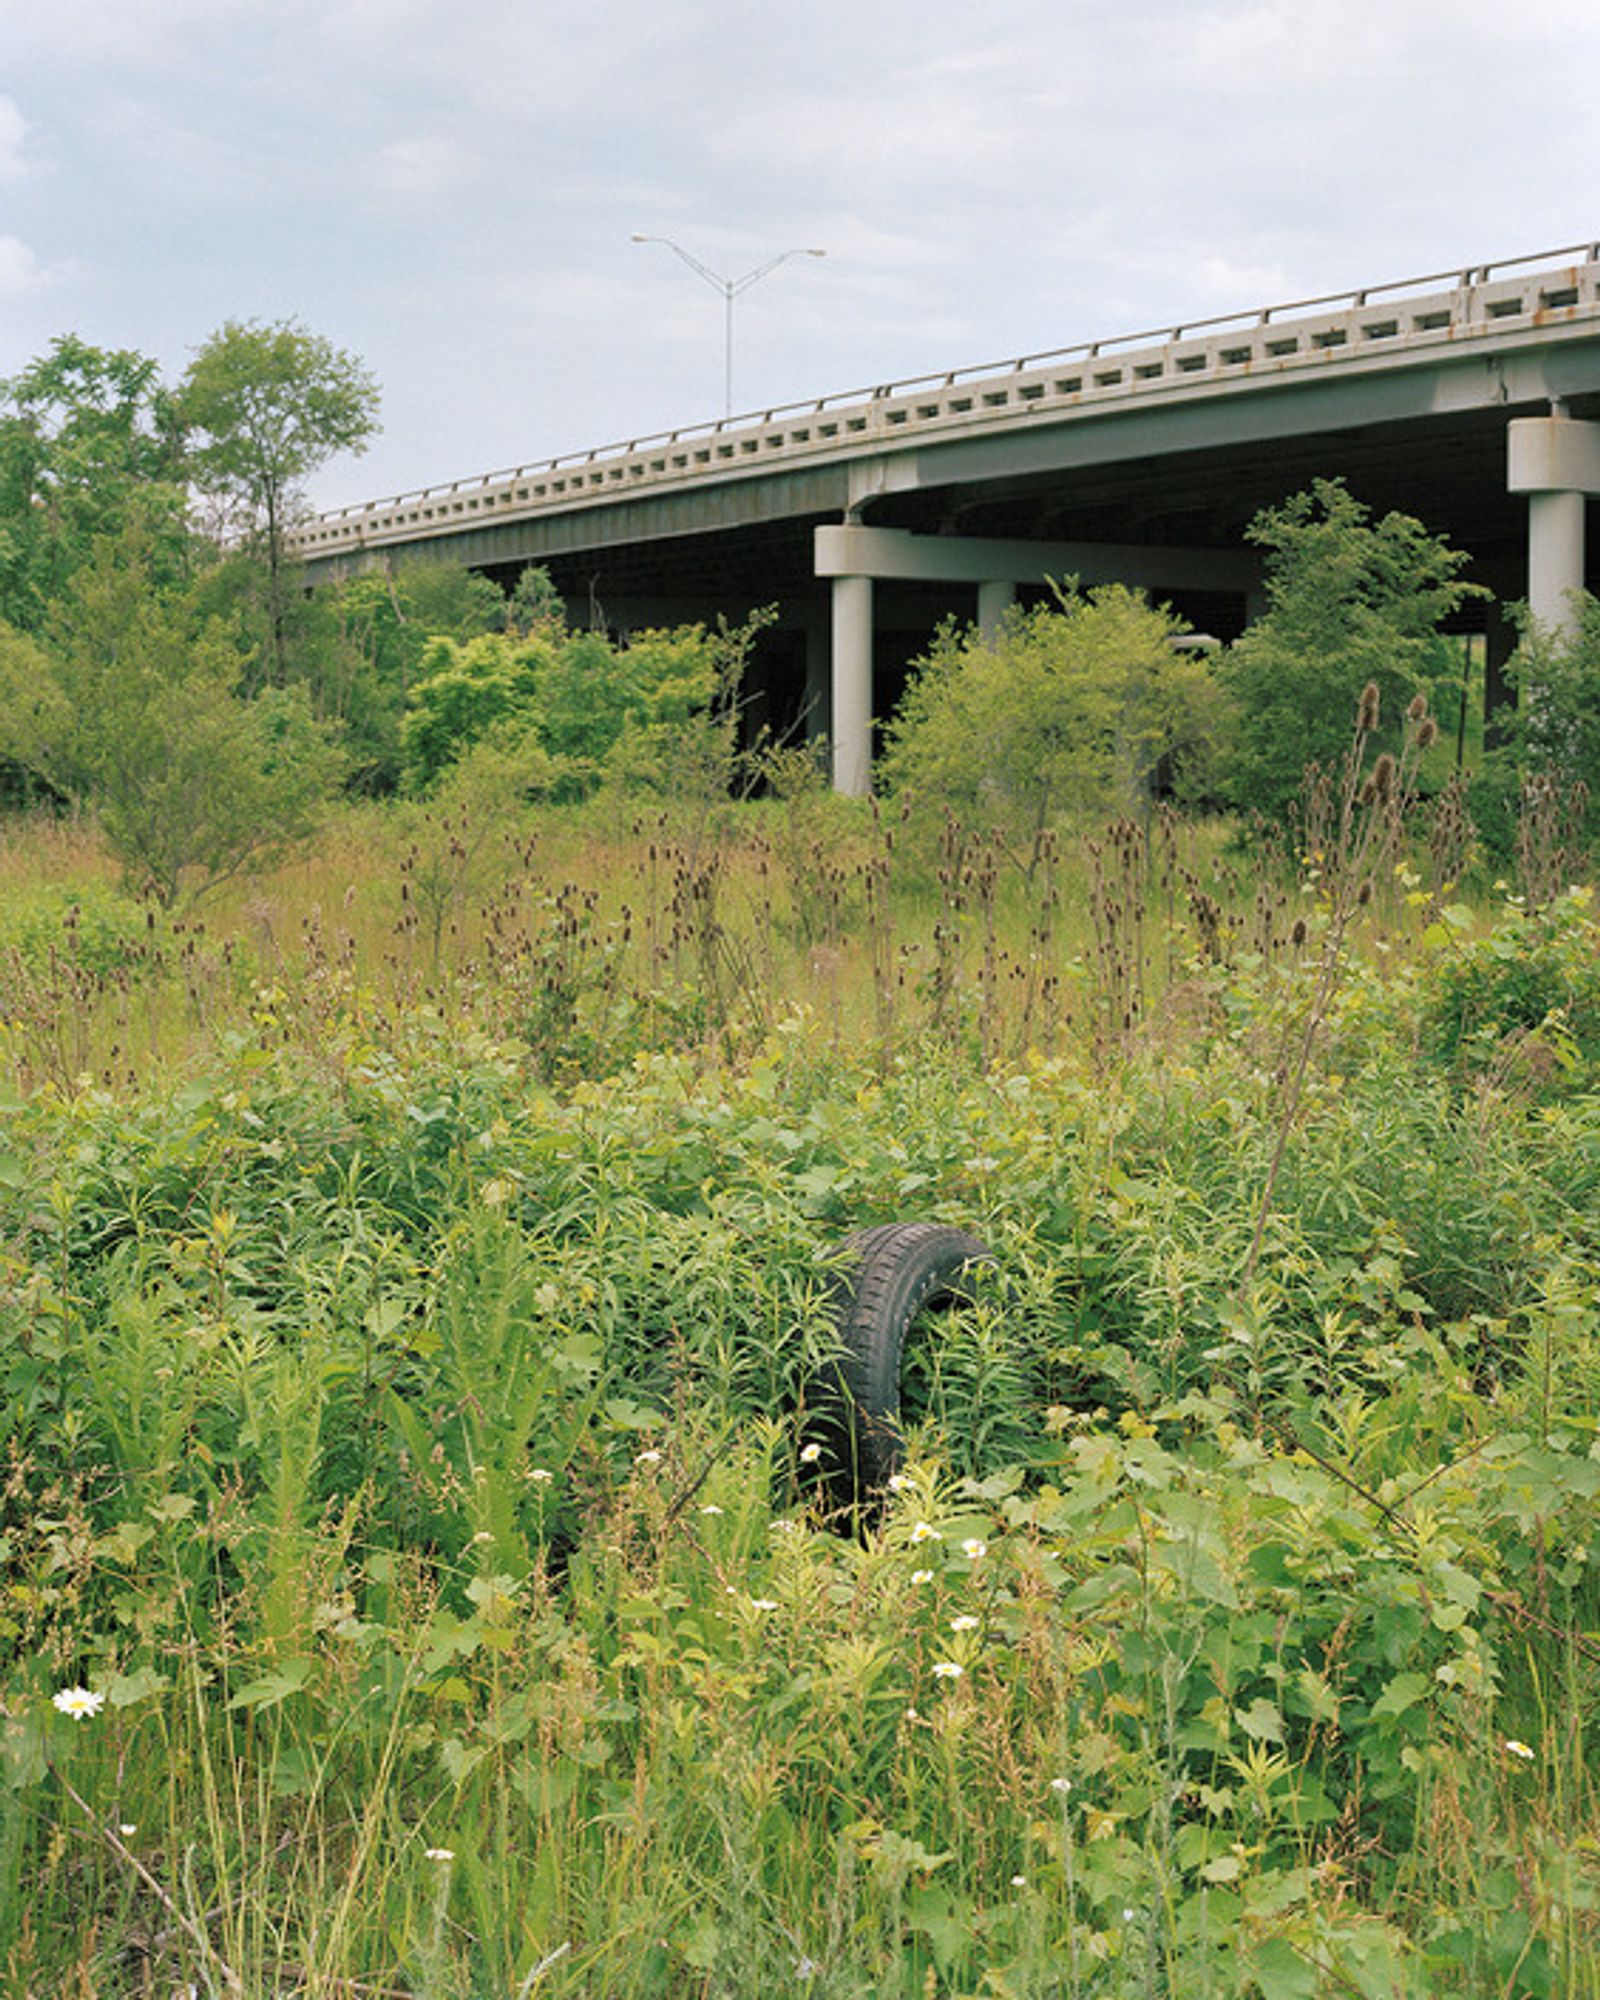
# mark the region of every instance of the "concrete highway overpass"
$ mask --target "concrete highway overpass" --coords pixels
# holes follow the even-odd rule
[[[995,622],[1008,602],[1064,575],[1142,585],[1218,637],[1234,637],[1247,618],[1258,574],[1243,531],[1254,514],[1320,477],[1339,476],[1374,510],[1404,509],[1472,554],[1471,576],[1552,626],[1569,617],[1568,593],[1600,573],[1584,496],[1600,491],[1600,243],[1103,341],[712,422],[337,510],[306,523],[296,538],[314,579],[421,554],[457,561],[509,582],[528,563],[546,564],[574,619],[618,630],[780,607],[756,664],[753,699],[772,727],[827,732],[837,788],[859,793],[869,786],[873,718],[891,710],[906,668],[944,615]],[[1490,613],[1490,672],[1509,646],[1503,622]]]

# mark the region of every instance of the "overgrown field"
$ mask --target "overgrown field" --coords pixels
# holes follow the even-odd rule
[[[1530,844],[1528,893],[1458,902],[1448,829],[1391,840],[1380,796],[1331,827],[1301,872],[1173,825],[1013,856],[953,824],[913,866],[888,823],[801,802],[713,826],[360,818],[317,858],[174,925],[123,903],[80,835],[28,825],[7,836],[0,1164],[0,1421],[5,1435],[0,1980],[6,1993],[604,1996],[1541,1996],[1600,1994],[1600,1580],[1600,980],[1591,907]],[[800,1452],[849,1233],[908,1217],[959,1223],[996,1252],[977,1304],[930,1331],[909,1361],[910,1457],[881,1511],[830,1515]]]

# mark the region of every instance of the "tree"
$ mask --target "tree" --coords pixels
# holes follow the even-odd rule
[[[236,694],[242,661],[219,624],[199,618],[193,591],[159,587],[152,574],[152,531],[137,511],[119,536],[101,538],[48,621],[42,641],[0,627],[0,749],[98,816],[109,845],[132,880],[166,907],[278,854],[309,833],[342,761],[299,690],[272,690],[254,701]]]
[[[1411,516],[1392,512],[1378,520],[1337,480],[1317,480],[1310,489],[1255,517],[1248,537],[1266,550],[1268,610],[1223,657],[1219,671],[1236,702],[1236,725],[1227,772],[1234,802],[1277,818],[1288,815],[1297,798],[1308,762],[1332,767],[1344,752],[1362,689],[1371,681],[1378,685],[1383,726],[1376,748],[1398,750],[1400,724],[1412,696],[1457,679],[1457,656],[1437,629],[1443,619],[1471,597],[1487,594],[1457,577],[1468,558]]]
[[[162,387],[155,362],[132,350],[102,350],[68,334],[0,388],[0,617],[21,630],[37,632],[78,569],[88,560],[95,537],[119,533],[137,505],[151,531],[151,565],[169,582],[183,574],[189,550],[179,424],[171,395]]]
[[[709,631],[702,625],[638,632],[627,645],[613,645],[600,633],[568,630],[558,618],[543,615],[528,631],[486,634],[462,643],[442,635],[431,640],[422,655],[401,730],[407,787],[425,793],[469,748],[492,737],[503,747],[521,744],[532,782],[565,798],[586,796],[609,777],[626,790],[666,792],[692,769],[703,775],[709,763],[725,766],[737,723],[732,699],[750,642],[769,614],[759,613],[741,627]]]
[[[271,324],[228,322],[200,348],[179,386],[178,409],[190,433],[188,469],[197,488],[220,503],[230,521],[261,555],[266,568],[271,678],[281,685],[286,679],[285,537],[304,503],[300,483],[339,451],[362,451],[376,429],[379,394],[375,381],[356,358],[290,320]]]
[[[976,815],[1003,832],[1019,855],[1044,827],[1061,818],[1135,809],[1147,801],[1157,769],[1164,763],[1179,781],[1199,770],[1220,717],[1218,695],[1203,656],[1173,648],[1180,621],[1123,586],[1105,586],[1083,595],[1062,593],[1059,604],[1009,613],[995,639],[952,625],[940,632],[891,724],[879,775],[887,791],[906,791],[926,804]]]

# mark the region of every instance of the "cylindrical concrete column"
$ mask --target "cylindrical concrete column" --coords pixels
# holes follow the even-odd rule
[[[992,643],[998,635],[1000,626],[1005,613],[1016,600],[1017,586],[1013,581],[986,581],[977,585],[977,622],[980,635],[986,643]]]
[[[1537,491],[1528,493],[1529,535],[1528,606],[1534,624],[1562,638],[1575,637],[1578,619],[1574,594],[1585,589],[1585,495],[1577,491]]]
[[[1508,425],[1508,489],[1529,495],[1529,532],[1528,606],[1532,622],[1560,638],[1574,635],[1577,621],[1574,593],[1584,589],[1585,494],[1600,493],[1600,423],[1571,419],[1558,401],[1547,418],[1513,418]]]
[[[871,788],[871,736],[873,685],[873,585],[869,576],[843,575],[832,578],[832,770],[834,791],[849,796],[867,796]]]

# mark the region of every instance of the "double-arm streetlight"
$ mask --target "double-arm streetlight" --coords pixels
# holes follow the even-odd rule
[[[733,405],[733,301],[784,263],[797,256],[822,257],[827,253],[819,248],[790,248],[737,279],[727,279],[720,276],[676,242],[662,237],[635,233],[631,239],[635,244],[655,243],[667,248],[724,298],[725,391],[725,417],[731,417]]]

